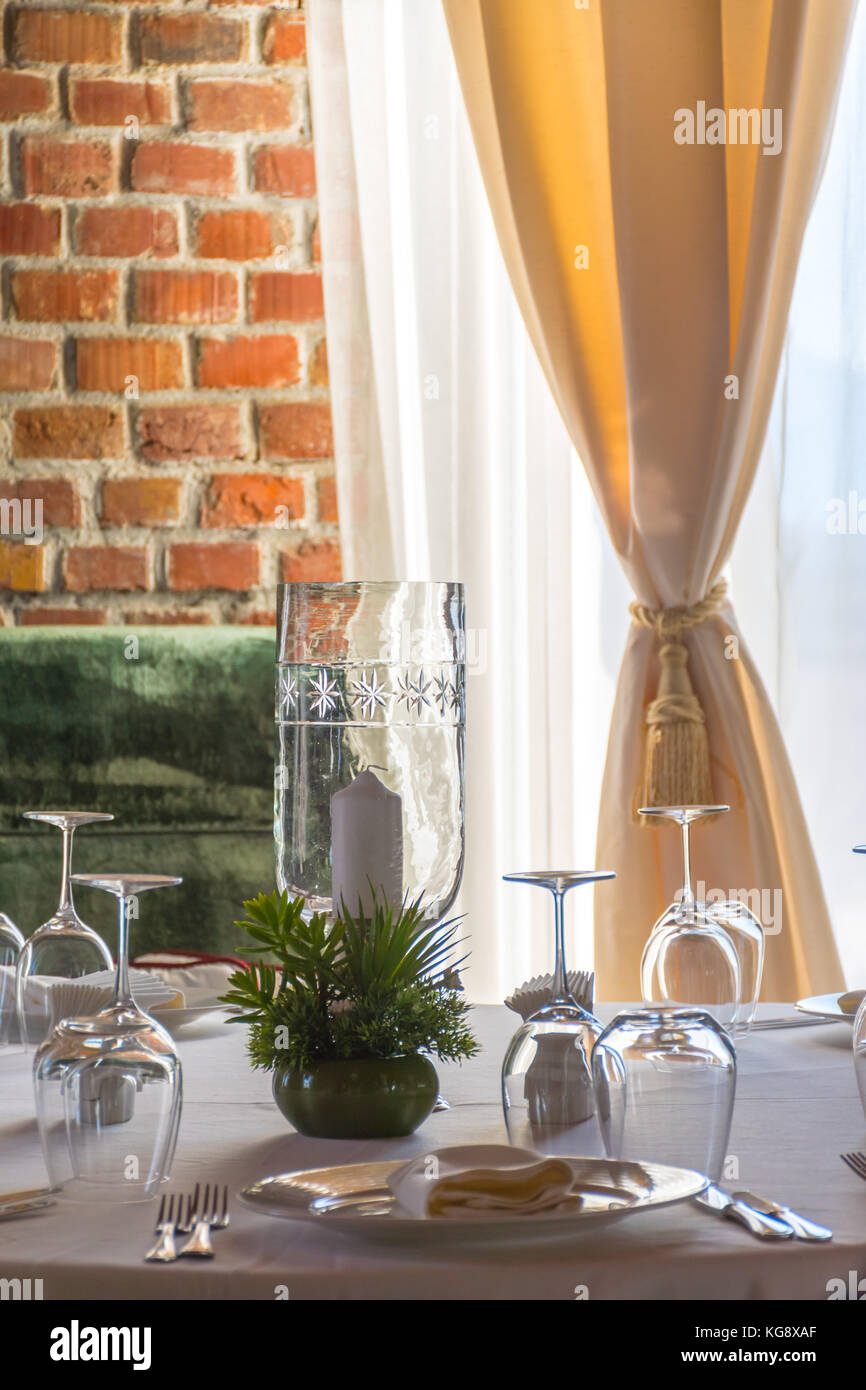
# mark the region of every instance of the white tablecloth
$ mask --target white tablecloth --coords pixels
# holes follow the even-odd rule
[[[760,1243],[734,1225],[687,1204],[628,1217],[562,1246],[485,1250],[461,1248],[459,1230],[447,1249],[382,1247],[325,1229],[265,1218],[232,1201],[230,1229],[215,1236],[217,1258],[209,1263],[182,1261],[170,1266],[145,1265],[141,1258],[152,1238],[154,1204],[99,1209],[61,1204],[38,1215],[0,1223],[0,1277],[43,1279],[44,1298],[247,1298],[575,1298],[575,1289],[584,1285],[590,1299],[824,1299],[831,1279],[866,1278],[866,1186],[839,1161],[840,1152],[866,1148],[866,1128],[853,1073],[850,1026],[835,1026],[754,1034],[739,1050],[738,1091],[729,1151],[739,1163],[738,1186],[781,1199],[836,1231],[832,1244]],[[410,1139],[375,1142],[316,1141],[294,1134],[271,1100],[269,1075],[249,1070],[241,1027],[227,1027],[181,1042],[186,1100],[171,1188],[186,1191],[198,1180],[227,1182],[232,1193],[254,1179],[291,1169],[428,1152],[437,1146],[466,1142],[506,1142],[499,1100],[500,1061],[517,1020],[504,1008],[478,1007],[472,1021],[485,1050],[471,1064],[440,1067],[441,1086],[453,1109],[431,1117]],[[45,1182],[34,1116],[27,1060],[9,1049],[0,1058],[0,1193]],[[764,1014],[789,1013],[788,1007],[767,1005]],[[600,1017],[611,1017],[617,1006],[599,1006]]]

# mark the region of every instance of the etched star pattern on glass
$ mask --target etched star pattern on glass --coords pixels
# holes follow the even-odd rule
[[[325,671],[320,671],[311,683],[311,690],[313,697],[311,706],[321,718],[337,708],[337,688],[334,682],[329,679]]]
[[[353,701],[366,717],[372,716],[376,709],[385,707],[385,701],[388,696],[387,687],[379,681],[378,673],[374,670],[370,673],[364,672],[360,680],[351,683],[351,687],[355,693]]]

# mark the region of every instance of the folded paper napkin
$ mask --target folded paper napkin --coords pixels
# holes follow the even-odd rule
[[[504,1145],[448,1147],[419,1157],[395,1170],[388,1178],[388,1185],[403,1213],[419,1218],[474,1219],[484,1216],[516,1217],[544,1213],[569,1214],[581,1209],[582,1197],[573,1188],[575,1175],[566,1160],[541,1157],[533,1152]]]
[[[168,968],[162,965],[155,975],[153,967],[147,965],[146,958],[139,963],[146,968],[134,973],[158,979],[182,993],[187,1007],[204,1007],[217,1002],[219,996],[229,989],[229,977],[237,967],[229,963],[213,963],[197,964],[186,967],[181,966]]]
[[[114,995],[115,976],[113,971],[102,971],[70,979],[62,977],[32,976],[27,981],[25,989],[25,1008],[28,1014],[32,1011],[44,1014],[53,1026],[64,1017],[88,1017],[111,1004]],[[133,970],[130,974],[130,983],[133,995],[139,1007],[146,1011],[162,1007],[183,1006],[183,995],[149,972]]]
[[[504,1001],[507,1007],[518,1014],[526,1021],[553,998],[554,977],[548,974],[543,976],[537,976],[517,987]],[[580,1006],[591,1012],[594,1006],[594,973],[583,971],[568,971],[566,984],[568,991]]]

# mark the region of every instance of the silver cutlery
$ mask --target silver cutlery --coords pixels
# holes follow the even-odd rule
[[[791,1227],[797,1239],[808,1241],[826,1241],[833,1238],[832,1230],[802,1216],[785,1205],[773,1202],[747,1191],[738,1191],[733,1194],[735,1200],[741,1201],[760,1213],[769,1216],[777,1217]]]
[[[841,1160],[848,1165],[857,1176],[866,1181],[866,1154],[854,1151],[849,1153],[844,1153],[840,1155]]]
[[[184,1221],[183,1209],[184,1197],[180,1194],[162,1194],[155,1229],[160,1239],[145,1255],[145,1261],[165,1263],[174,1262],[178,1257],[175,1238],[177,1232],[185,1233],[190,1230],[189,1215],[191,1207],[191,1198],[186,1198],[187,1206],[187,1222]]]
[[[797,1015],[789,1017],[753,1021],[750,1032],[792,1028],[825,1026],[845,1022],[844,1018],[828,1018]]]
[[[765,1240],[792,1239],[795,1231],[788,1222],[774,1215],[765,1214],[738,1198],[732,1197],[715,1184],[709,1183],[704,1191],[692,1199],[703,1208],[717,1215],[737,1221],[745,1227],[757,1238]]]
[[[188,1242],[179,1252],[179,1257],[204,1258],[213,1258],[214,1253],[211,1241],[211,1231],[226,1228],[229,1224],[227,1186],[214,1184],[205,1186],[203,1198],[200,1202],[200,1184],[196,1184],[193,1200],[191,1217],[192,1233]]]
[[[14,1193],[3,1194],[0,1198],[0,1220],[10,1219],[57,1204],[55,1199],[50,1189],[33,1189]]]

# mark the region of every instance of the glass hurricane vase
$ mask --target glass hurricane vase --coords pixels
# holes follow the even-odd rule
[[[278,593],[275,813],[276,871],[279,889],[305,898],[311,912],[369,911],[374,894],[395,905],[422,897],[426,920],[441,921],[454,901],[462,875],[464,847],[464,696],[465,656],[463,585],[455,583],[360,582],[280,585]]]

